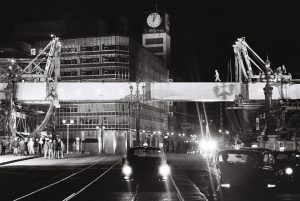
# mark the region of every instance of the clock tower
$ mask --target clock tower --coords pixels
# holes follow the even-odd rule
[[[154,12],[146,12],[144,15],[144,32],[142,38],[142,42],[144,47],[163,60],[165,64],[165,67],[169,67],[170,63],[170,53],[171,39],[169,33],[170,29],[169,16],[166,12],[152,11]]]

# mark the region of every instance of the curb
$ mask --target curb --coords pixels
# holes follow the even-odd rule
[[[37,158],[42,156],[33,156],[31,157],[21,158],[19,159],[8,161],[1,163],[0,162],[0,166],[8,164],[17,162],[27,160]]]

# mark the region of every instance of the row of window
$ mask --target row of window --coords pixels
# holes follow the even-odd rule
[[[118,50],[123,51],[129,51],[129,49],[128,45],[107,45],[103,44],[102,46],[102,50],[107,50],[116,51]],[[100,51],[100,46],[98,45],[94,45],[96,46],[80,46],[80,51],[82,52],[99,51]],[[70,48],[65,47],[61,49],[62,54],[63,53],[74,53],[78,52],[78,48],[76,47],[68,47]]]
[[[100,58],[98,57],[91,57],[89,58],[80,58],[80,62],[79,63],[77,59],[61,59],[61,64],[67,65],[74,64],[79,64],[77,63],[85,64],[98,63],[100,62]],[[102,63],[108,63],[112,62],[119,63],[129,63],[129,57],[127,56],[115,55],[111,55],[113,56],[102,56]]]
[[[123,69],[113,70],[103,69],[101,70],[97,69],[87,70],[81,69],[80,71],[80,75],[112,75],[116,76],[118,78],[124,78],[129,77],[129,70],[127,69]],[[61,74],[61,76],[76,76],[80,76],[78,75],[77,75],[77,71],[72,71],[68,72],[62,71]]]
[[[69,127],[70,132],[69,135],[71,139],[72,137],[72,132],[71,132],[72,130],[85,129],[89,129],[96,130],[96,126],[100,126],[98,125],[73,125]],[[105,130],[114,129],[128,129],[129,127],[129,125],[127,124],[107,124],[109,125],[105,125]],[[58,125],[56,128],[58,130],[62,130],[60,131],[66,130],[66,126],[62,125]],[[87,137],[86,135],[85,137]]]
[[[73,121],[73,125],[100,125],[117,124],[128,124],[129,120],[128,117],[124,116],[120,116],[116,117],[105,117],[101,118],[97,117],[84,117],[74,118]],[[58,122],[59,125],[63,125],[64,124],[62,119],[61,118]]]

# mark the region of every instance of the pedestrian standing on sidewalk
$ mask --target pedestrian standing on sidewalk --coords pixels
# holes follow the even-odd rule
[[[12,143],[13,150],[14,156],[17,156],[18,152],[19,145],[18,138],[15,138],[13,142]]]
[[[49,154],[49,143],[47,139],[46,139],[43,147],[44,149],[44,158],[47,159],[47,155]]]
[[[35,154],[34,149],[34,142],[32,138],[31,137],[28,143],[29,156],[30,155],[34,155]]]
[[[65,158],[64,157],[65,146],[62,139],[60,142],[60,146],[61,152],[60,150],[61,158]]]
[[[61,140],[59,139],[57,139],[57,147],[56,151],[57,153],[57,157],[58,159],[61,158]]]
[[[43,138],[40,138],[38,146],[39,155],[43,154],[42,153],[42,151],[43,143],[44,143],[42,139]]]
[[[20,151],[21,156],[25,155],[25,152],[24,154],[25,150],[25,143],[23,139],[21,139],[19,143]]]
[[[39,141],[37,137],[34,141],[34,151],[37,155],[38,151]]]
[[[25,148],[24,153],[25,155],[29,155],[28,144],[28,138],[25,138],[24,142]]]
[[[49,148],[48,150],[49,154],[49,158],[47,159],[53,159],[53,143],[51,139],[50,139],[48,144]]]
[[[7,144],[5,139],[4,138],[1,142],[1,147],[2,151],[1,149],[1,155],[5,155],[6,149],[6,144]]]
[[[76,151],[76,142],[73,142],[72,147],[74,155]]]
[[[53,152],[54,158],[57,158],[58,154],[57,153],[57,142],[54,138],[53,143]]]

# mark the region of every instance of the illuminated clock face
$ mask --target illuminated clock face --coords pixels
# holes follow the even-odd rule
[[[162,20],[161,16],[157,13],[151,13],[147,18],[147,22],[148,26],[153,27],[151,28],[155,28],[157,27],[161,24]]]

